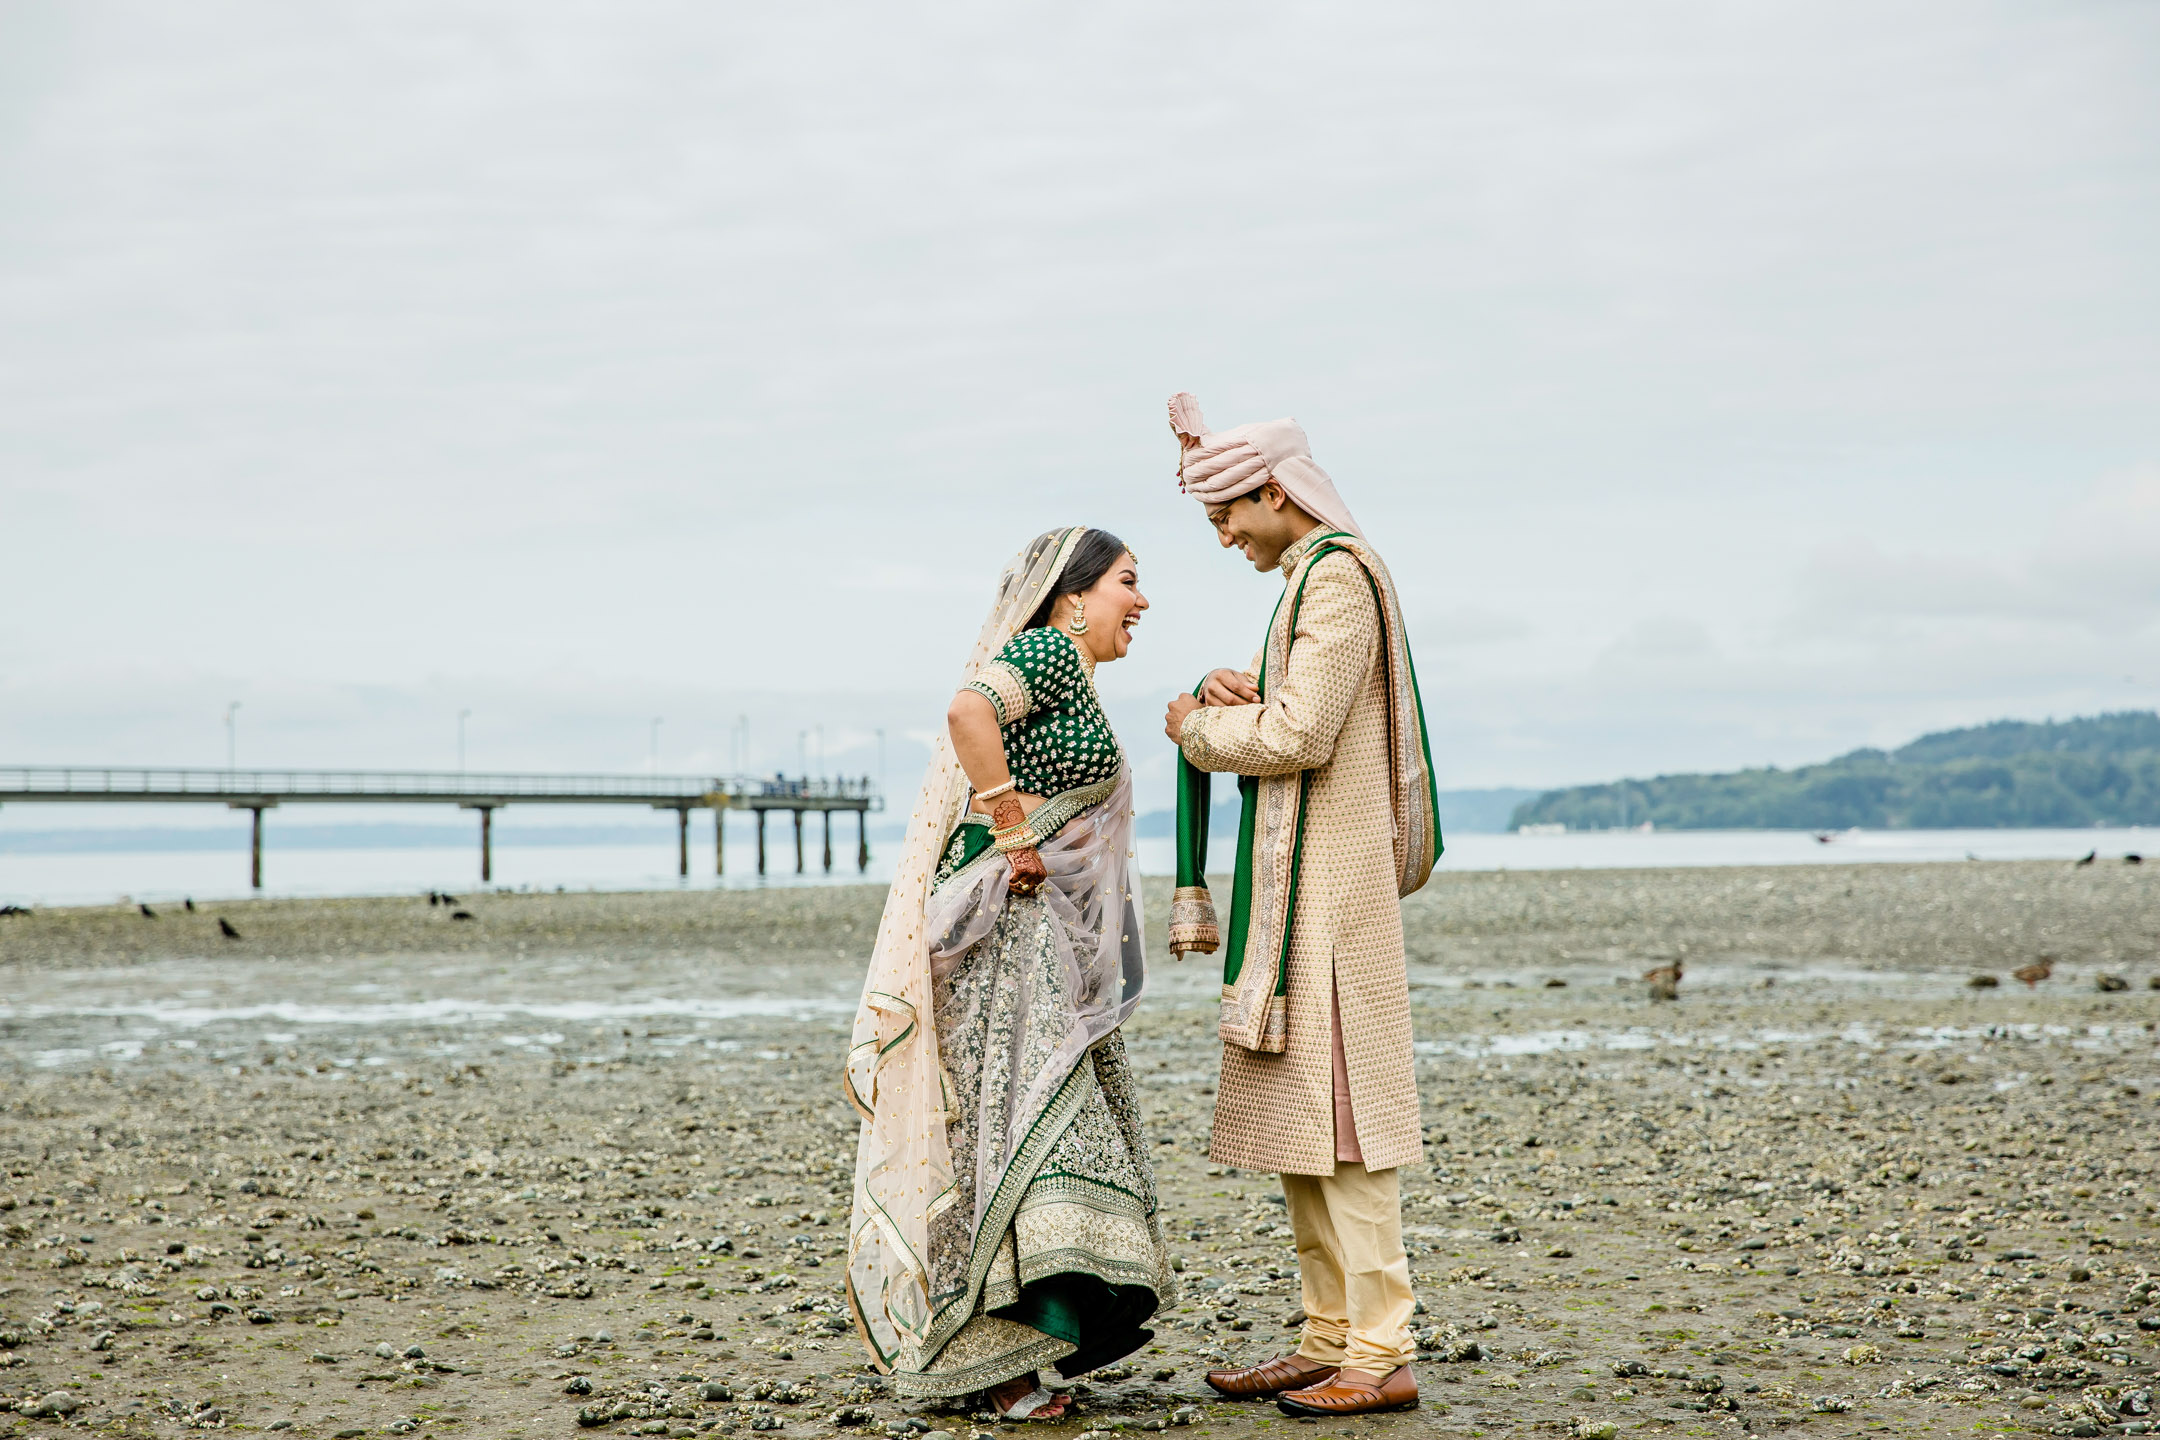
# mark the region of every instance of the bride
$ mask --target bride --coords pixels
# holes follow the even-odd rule
[[[1068,1379],[1130,1354],[1153,1337],[1143,1325],[1174,1292],[1133,1081],[1118,1029],[1137,1005],[1145,975],[1137,875],[1132,868],[1132,776],[1094,690],[1093,668],[1124,656],[1146,600],[1137,587],[1136,560],[1114,535],[1075,526],[1040,536],[1008,564],[909,822],[855,1023],[844,1085],[862,1117],[849,1241],[848,1297],[865,1344],[902,1399],[981,1397],[1004,1419],[1060,1419],[1067,1399],[1042,1381],[1046,1365]]]

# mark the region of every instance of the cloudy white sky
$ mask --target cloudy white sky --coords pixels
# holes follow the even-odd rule
[[[1221,552],[1173,484],[1164,397],[1191,388],[1218,425],[1294,413],[1402,582],[1446,783],[1545,785],[1673,769],[1803,761],[1952,724],[2155,704],[2160,662],[2160,8],[2140,3],[1139,5],[117,4],[14,2],[0,52],[0,762],[223,763],[225,704],[240,700],[242,763],[449,767],[462,708],[474,767],[642,769],[657,715],[665,769],[726,767],[735,717],[748,716],[756,767],[798,769],[802,728],[822,724],[829,767],[870,771],[883,727],[895,786],[911,778],[1004,557],[1038,529],[1078,520],[1128,537],[1155,603],[1132,659],[1100,677],[1145,779],[1168,773],[1159,703],[1207,665],[1250,655],[1274,586]]]

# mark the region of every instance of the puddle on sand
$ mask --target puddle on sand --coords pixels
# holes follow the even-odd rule
[[[1954,994],[1968,988],[1968,971],[1908,970],[1858,963],[1769,960],[1758,962],[1689,960],[1686,965],[1687,993],[1716,992],[1721,1000],[1756,991],[1805,988],[1811,1000],[1825,1000],[1824,991],[1872,1000],[1909,995],[1936,997]],[[1410,988],[1455,997],[1524,1002],[1535,996],[1552,1002],[1588,997],[1594,1001],[1616,991],[1641,995],[1642,972],[1670,960],[1641,955],[1607,960],[1562,959],[1543,967],[1518,966],[1507,969],[1451,969],[1435,964],[1413,963],[1409,969]]]
[[[75,1005],[61,1004],[0,1004],[0,1022],[85,1018],[133,1018],[185,1029],[224,1022],[266,1020],[310,1026],[453,1025],[499,1022],[514,1016],[573,1023],[663,1018],[726,1020],[749,1018],[812,1019],[854,1013],[855,1002],[820,998],[656,999],[615,1002],[553,1002],[445,998],[373,1004],[309,1004],[287,1001],[221,1006],[155,1002]],[[261,1037],[279,1042],[297,1037],[285,1034]]]
[[[369,1049],[415,1058],[478,1050],[552,1054],[578,1029],[590,1025],[596,1035],[638,1024],[642,1045],[664,1053],[737,1048],[737,1043],[704,1033],[717,1023],[748,1022],[759,1040],[771,1043],[758,1025],[810,1024],[824,1031],[854,1011],[854,1002],[818,996],[774,996],[739,998],[652,997],[604,1001],[519,997],[479,999],[448,996],[406,1001],[205,1003],[201,998],[122,998],[73,1003],[58,1000],[0,1001],[0,1066],[12,1063],[48,1070],[102,1063],[144,1061],[161,1050],[196,1051],[215,1061],[243,1060],[262,1047],[333,1045],[353,1055]],[[386,1062],[374,1055],[364,1060],[339,1060],[339,1068]],[[668,1021],[660,1035],[648,1027]]]
[[[1763,1028],[1743,1033],[1679,1033],[1640,1027],[1605,1031],[1554,1029],[1508,1034],[1460,1035],[1450,1039],[1417,1041],[1413,1048],[1418,1055],[1469,1058],[1526,1056],[1591,1051],[1643,1051],[1662,1047],[1713,1052],[1755,1052],[1768,1046],[1837,1043],[1867,1049],[1939,1050],[2001,1040],[2040,1044],[2065,1043],[2076,1049],[2118,1051],[2152,1047],[2155,1038],[2140,1024],[2075,1026],[2028,1024],[1967,1027],[1930,1026],[1891,1032],[1856,1022],[1838,1029],[1815,1032]]]

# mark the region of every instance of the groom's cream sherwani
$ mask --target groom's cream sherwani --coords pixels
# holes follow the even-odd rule
[[[1388,701],[1380,610],[1365,572],[1351,556],[1337,551],[1312,562],[1283,679],[1264,704],[1194,710],[1184,721],[1180,745],[1196,768],[1258,777],[1312,771],[1305,809],[1301,865],[1290,929],[1287,1050],[1275,1055],[1226,1044],[1209,1155],[1219,1163],[1289,1175],[1334,1175],[1338,1161],[1330,1001],[1338,995],[1355,1147],[1371,1172],[1390,1169],[1422,1158],[1394,840]],[[1280,563],[1287,588],[1296,586],[1320,531],[1289,546]]]

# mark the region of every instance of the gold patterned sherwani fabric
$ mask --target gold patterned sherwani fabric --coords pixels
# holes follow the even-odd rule
[[[1335,1170],[1331,996],[1339,994],[1346,1063],[1359,1145],[1370,1170],[1393,1168],[1422,1158],[1399,896],[1400,871],[1392,789],[1390,711],[1380,610],[1365,571],[1352,556],[1337,552],[1313,561],[1282,679],[1264,704],[1196,709],[1186,717],[1180,746],[1198,769],[1266,777],[1310,771],[1296,899],[1288,924],[1287,1047],[1272,1055],[1226,1043],[1210,1154],[1219,1164],[1296,1174],[1332,1175]],[[1316,536],[1287,549],[1282,566],[1286,587],[1298,584]]]

